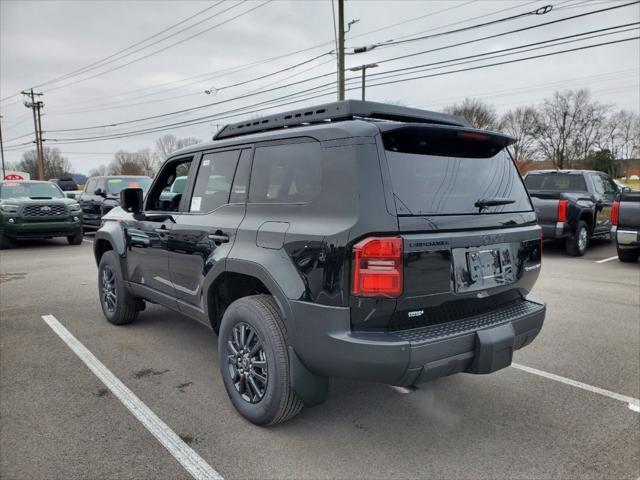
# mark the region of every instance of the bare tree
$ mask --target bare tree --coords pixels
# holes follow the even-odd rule
[[[157,139],[154,152],[153,153],[153,159],[157,167],[169,156],[174,152],[187,146],[196,144],[201,142],[201,140],[193,137],[189,137],[178,139],[174,134],[167,134]]]
[[[61,155],[59,148],[44,147],[43,151],[44,155],[44,169],[45,179],[68,177],[72,172],[73,168],[69,160]],[[17,169],[29,173],[33,178],[37,178],[37,159],[36,150],[34,149],[23,153],[22,159],[17,163]]]
[[[572,168],[578,160],[584,160],[589,152],[597,143],[601,122],[607,112],[607,107],[591,101],[589,91],[584,89],[573,91],[556,92],[551,98],[546,99],[540,108],[537,117],[536,134],[538,138],[538,146],[546,158],[550,159],[557,168]]]
[[[521,172],[527,171],[529,163],[535,159],[537,155],[535,129],[536,131],[536,110],[532,107],[519,107],[504,114],[500,120],[499,129],[517,140],[510,148],[513,158]]]
[[[108,168],[106,165],[102,164],[101,165],[97,167],[90,170],[89,173],[89,177],[100,176],[104,176],[108,174]]]
[[[115,155],[108,168],[108,173],[111,175],[144,175],[144,169],[140,159],[139,152],[128,152],[120,149]]]
[[[498,125],[498,116],[493,106],[484,103],[477,99],[465,98],[460,104],[456,104],[445,107],[444,112],[462,117],[469,121],[474,128],[490,130],[495,130]]]

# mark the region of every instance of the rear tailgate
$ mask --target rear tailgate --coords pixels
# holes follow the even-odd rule
[[[487,313],[524,300],[539,275],[541,256],[541,235],[529,197],[513,162],[504,147],[509,141],[506,137],[483,133],[468,135],[457,129],[405,128],[384,132],[383,137],[398,216],[399,231],[403,241],[403,291],[397,302],[389,329],[401,330],[452,321]]]

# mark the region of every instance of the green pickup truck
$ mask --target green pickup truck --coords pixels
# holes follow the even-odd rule
[[[82,212],[79,204],[75,199],[67,198],[61,189],[54,183],[43,181],[0,181],[0,249],[9,248],[14,240],[66,237],[71,245],[78,245],[82,243],[83,236],[82,225]]]

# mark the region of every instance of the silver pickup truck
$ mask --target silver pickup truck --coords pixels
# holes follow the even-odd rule
[[[619,260],[623,262],[636,263],[640,257],[640,192],[623,192],[617,198],[612,207],[612,223],[611,236],[616,245]]]

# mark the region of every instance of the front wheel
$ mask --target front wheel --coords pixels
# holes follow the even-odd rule
[[[104,253],[100,261],[98,271],[98,280],[100,301],[104,315],[109,322],[116,325],[123,325],[133,322],[137,317],[139,312],[138,303],[135,298],[125,288],[118,257],[114,251],[111,250]]]
[[[236,410],[249,421],[257,425],[272,425],[286,421],[300,412],[303,405],[291,387],[285,324],[272,297],[265,295],[257,295],[239,299],[232,303],[225,312],[220,326],[219,343],[219,367],[226,390]]]
[[[582,256],[585,254],[589,241],[589,229],[585,221],[579,221],[575,234],[573,236],[566,239],[565,249],[567,254],[571,256]]]
[[[68,243],[71,245],[78,245],[82,244],[83,238],[83,232],[81,229],[77,234],[73,235],[67,236]]]
[[[7,249],[11,247],[12,245],[10,239],[3,234],[0,234],[0,249]]]

